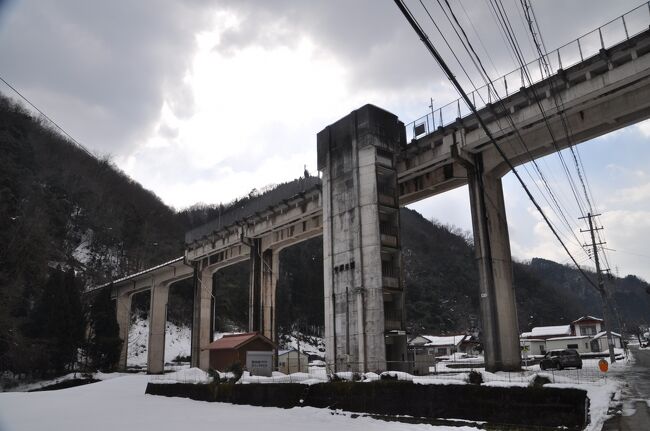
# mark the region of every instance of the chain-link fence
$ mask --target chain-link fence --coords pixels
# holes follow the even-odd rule
[[[307,364],[302,360],[287,360],[292,368],[300,366],[302,371],[289,372],[273,371],[271,376],[252,375],[245,369],[238,383],[293,383],[312,384],[333,381],[349,381],[370,382],[383,379],[390,380],[411,381],[418,384],[454,384],[477,383],[496,386],[525,386],[541,383],[582,384],[604,385],[609,378],[624,371],[629,363],[630,358],[624,358],[611,365],[607,359],[609,371],[603,372],[599,367],[599,358],[582,360],[582,368],[552,369],[541,370],[539,363],[531,361],[523,365],[520,371],[510,371],[488,372],[480,360],[468,361],[438,360],[432,361],[388,361],[385,366],[392,371],[358,372],[364,368],[364,364],[356,362],[339,363],[336,367],[318,360],[317,365]],[[235,374],[211,371],[212,375],[196,368],[179,370],[171,373],[151,377],[152,383],[208,383],[214,380],[213,376],[218,376],[220,380],[233,379]]]

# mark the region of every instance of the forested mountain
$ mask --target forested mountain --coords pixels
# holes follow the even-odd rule
[[[272,188],[256,191],[227,205],[200,205],[178,212],[168,207],[155,195],[128,177],[106,158],[93,157],[7,99],[0,97],[0,356],[12,345],[20,343],[26,320],[41,297],[51,268],[74,269],[81,284],[95,284],[163,262],[183,254],[184,233],[205,223],[231,217],[257,205],[268,206],[266,201],[289,190],[313,185],[317,178],[303,178]],[[469,330],[480,326],[478,307],[478,278],[471,240],[464,234],[426,219],[410,209],[401,209],[401,222],[408,329],[412,332],[447,333]],[[598,297],[574,269],[541,259],[513,264],[520,328],[526,330],[535,325],[567,323],[583,314],[602,315]],[[284,250],[281,256],[277,314],[279,326],[288,329],[297,322],[303,330],[316,332],[323,324],[322,263],[322,240],[317,238]],[[216,287],[218,324],[224,329],[247,326],[248,267],[245,263],[217,274]],[[612,280],[621,315],[630,323],[647,323],[650,318],[650,285],[633,276]],[[170,317],[178,322],[189,321],[191,295],[172,292]]]

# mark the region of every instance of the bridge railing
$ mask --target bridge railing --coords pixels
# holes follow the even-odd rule
[[[492,80],[492,84],[486,84],[468,93],[469,98],[478,110],[489,104],[505,98],[524,87],[528,87],[547,78],[561,69],[566,69],[587,59],[599,54],[601,50],[607,49],[649,29],[650,23],[650,2],[646,2],[620,16],[540,57],[504,75]],[[433,109],[428,113],[406,125],[407,143],[415,138],[419,138],[470,114],[470,109],[460,97],[442,106]]]

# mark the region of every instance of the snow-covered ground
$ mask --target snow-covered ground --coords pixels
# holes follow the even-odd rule
[[[280,338],[280,345],[281,349],[292,349],[299,350],[301,353],[312,356],[317,356],[324,360],[325,354],[325,349],[324,340],[319,337],[305,335],[301,333],[293,334],[282,335]]]
[[[342,412],[309,408],[280,409],[198,402],[180,398],[169,398],[143,395],[148,380],[158,383],[205,383],[211,379],[206,372],[194,368],[160,376],[151,376],[127,374],[98,374],[93,376],[102,382],[63,390],[37,393],[0,393],[0,431],[48,429],[85,430],[91,427],[96,431],[120,428],[142,431],[187,428],[199,430],[228,426],[251,429],[263,423],[268,430],[306,429],[316,431],[341,427],[345,429],[410,430],[426,429],[434,431],[473,430],[477,428],[421,425],[379,421]],[[629,365],[630,361],[615,364],[609,377],[600,376],[593,380],[580,379],[569,372],[490,373],[480,370],[485,386],[527,386],[538,374],[551,380],[549,387],[570,387],[586,390],[590,399],[590,423],[586,431],[598,431],[606,419],[611,398],[621,389],[621,382],[617,377]],[[251,376],[245,372],[239,383],[276,383],[291,382],[307,384],[319,383],[329,380],[323,368],[315,368],[312,372],[287,375],[276,372],[269,378]],[[386,372],[399,380],[410,380],[417,384],[467,384],[468,372],[427,376],[414,376],[401,372]],[[361,376],[363,382],[375,381],[381,377],[373,372]],[[350,380],[360,377],[348,372],[337,373],[339,378]],[[69,414],[71,408],[76,414]]]
[[[80,373],[69,373],[55,378],[20,384],[17,386],[6,389],[2,389],[3,391],[12,392],[26,392],[57,384],[70,380],[88,378],[88,375],[83,375]],[[90,375],[90,378],[103,381],[122,376],[127,374],[117,373],[109,373],[95,372]],[[1,427],[0,431],[3,431]]]
[[[147,363],[148,336],[149,332],[149,323],[147,319],[137,319],[131,325],[129,332],[128,356],[127,365],[131,367],[146,367]],[[171,363],[177,356],[189,356],[191,349],[191,328],[183,326],[178,326],[171,322],[167,322],[166,326],[165,345],[165,363]]]
[[[197,431],[212,431],[216,429],[241,429],[245,430],[262,429],[269,431],[328,431],[334,429],[354,430],[463,431],[477,431],[473,426],[436,426],[382,421],[338,411],[305,407],[289,409],[269,408],[193,401],[189,399],[144,395],[149,376],[139,375],[127,375],[93,384],[57,391],[30,393],[0,393],[0,431],[62,430],[71,431],[113,431],[117,429],[145,431],[176,431],[186,429]]]

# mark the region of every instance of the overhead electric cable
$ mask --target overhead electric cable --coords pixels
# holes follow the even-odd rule
[[[474,115],[487,137],[524,189],[528,197],[534,205],[554,235],[586,280],[596,288],[597,286],[580,267],[577,262],[560,237],[548,218],[535,199],[510,160],[497,143],[488,127],[478,113],[474,105],[444,60],[430,41],[428,37],[403,1],[404,0],[394,0],[398,7],[430,53],[435,59],[443,70],[445,74],[452,83]]]
[[[462,26],[456,16],[448,1],[444,0],[454,21],[453,22],[439,0],[437,1],[450,24],[461,41],[461,43],[478,69],[487,86],[495,95],[495,99],[501,107],[507,118],[511,127],[515,132],[521,144],[539,175],[554,204],[551,204],[539,188],[536,182],[533,183],[539,190],[541,195],[547,202],[560,221],[564,223],[568,230],[575,240],[575,244],[582,249],[581,242],[577,237],[554,193],[550,187],[541,169],[530,152],[514,121],[492,81],[484,67],[482,62]],[[456,29],[456,25],[460,30],[463,36],[462,38]],[[523,168],[527,171],[525,164]],[[476,61],[473,60],[476,56]]]
[[[1,81],[34,109],[39,113],[52,124],[61,132],[88,155],[94,158],[96,158],[91,152],[73,137],[60,126],[46,114],[42,110],[37,107],[25,96],[20,92],[13,86],[6,81],[1,75],[0,80]]]

